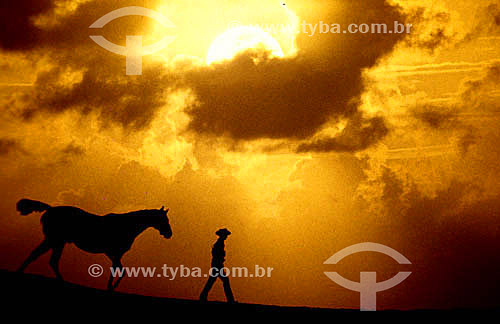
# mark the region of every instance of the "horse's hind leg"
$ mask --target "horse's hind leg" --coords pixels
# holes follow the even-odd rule
[[[49,263],[54,272],[56,276],[56,278],[61,280],[63,279],[59,271],[59,261],[62,255],[63,250],[64,248],[64,244],[58,244],[60,245],[53,246],[52,249],[52,254]]]
[[[46,239],[36,248],[35,248],[23,263],[18,269],[17,271],[19,272],[23,272],[29,264],[36,260],[38,258],[45,253],[50,249],[50,245]]]
[[[123,278],[123,272],[122,273],[122,274],[115,282],[112,288],[113,290],[116,289],[120,282]],[[119,271],[123,271],[123,270],[123,266],[121,262],[121,258],[116,261],[116,265],[113,266],[116,268],[118,267],[121,270]]]
[[[120,257],[112,256],[108,255],[108,256],[112,261],[112,266],[113,270],[110,275],[108,282],[107,288],[109,291],[113,291],[116,288],[123,277],[123,267],[121,263],[121,255]],[[114,280],[117,273],[119,276],[115,283],[116,284],[113,284],[113,280]],[[115,275],[114,277],[113,275],[113,271]]]

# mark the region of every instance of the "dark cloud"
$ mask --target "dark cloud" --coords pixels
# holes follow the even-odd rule
[[[40,112],[59,113],[74,109],[84,114],[97,113],[105,125],[109,123],[121,125],[127,130],[145,129],[153,119],[157,110],[166,103],[166,90],[183,87],[192,89],[197,101],[187,111],[191,118],[189,129],[198,134],[228,138],[235,141],[267,138],[305,140],[309,143],[313,137],[326,123],[352,119],[346,132],[341,138],[325,139],[323,143],[313,143],[312,149],[316,150],[318,145],[332,150],[353,151],[365,148],[383,137],[387,130],[381,118],[363,120],[355,103],[363,91],[362,70],[375,65],[379,59],[392,50],[397,42],[404,38],[404,34],[321,34],[311,37],[302,33],[298,36],[299,56],[286,59],[271,59],[261,51],[249,51],[229,62],[210,67],[194,68],[178,75],[150,62],[143,66],[143,75],[137,78],[124,76],[124,61],[100,48],[89,39],[88,26],[96,19],[117,7],[113,3],[92,1],[82,4],[73,12],[57,18],[57,24],[48,27],[38,39],[39,55],[50,55],[57,63],[57,67],[39,73],[32,92],[24,97],[22,116],[27,119]],[[321,15],[305,13],[305,20],[313,22],[322,21],[336,23],[346,26],[352,23],[385,23],[391,27],[395,21],[403,22],[405,18],[398,7],[390,5],[384,0],[366,1],[359,0],[346,2],[338,0],[327,3],[316,1],[321,8]],[[143,24],[131,24],[113,23],[109,30],[102,30],[110,40],[119,43],[118,38],[130,34]],[[68,75],[74,71],[82,73],[81,81],[67,82]],[[155,1],[145,1],[142,5],[151,7]],[[253,58],[260,56],[261,62],[255,64]],[[356,144],[346,144],[347,139]],[[306,143],[301,150],[308,149]]]
[[[238,140],[248,140],[262,138],[305,138],[310,136],[335,114],[339,115],[350,114],[348,100],[361,92],[361,82],[359,73],[350,74],[347,67],[339,67],[340,80],[326,71],[312,71],[301,58],[286,60],[270,60],[262,64],[254,65],[250,52],[239,56],[233,61],[214,68],[207,68],[188,75],[188,81],[198,98],[198,104],[190,108],[188,112],[192,118],[190,128],[198,133],[229,137]],[[344,86],[343,81],[352,86]]]
[[[94,21],[113,10],[132,5],[154,8],[158,1],[122,1],[118,3],[111,1],[91,1],[80,4],[75,10],[59,16],[53,11],[49,10],[55,6],[48,1],[42,1],[46,4],[44,13],[51,16],[55,23],[47,26],[27,38],[17,32],[13,33],[26,44],[15,49],[23,51],[34,60],[48,59],[54,67],[42,69],[36,76],[33,88],[23,96],[19,103],[22,117],[28,120],[40,113],[58,114],[70,110],[78,111],[84,115],[95,113],[100,117],[103,126],[114,124],[120,125],[128,132],[143,129],[151,122],[158,108],[164,105],[166,101],[165,91],[171,84],[162,65],[150,63],[146,58],[143,68],[143,75],[139,77],[130,77],[125,75],[125,58],[117,56],[101,48],[88,37],[95,32],[88,28]],[[115,44],[123,44],[126,35],[145,34],[151,23],[137,16],[123,17],[98,31]],[[8,25],[12,24],[25,15],[23,8],[28,5],[21,1],[19,8],[7,17]]]
[[[410,46],[426,50],[432,53],[437,49],[449,46],[459,47],[480,37],[496,36],[500,35],[500,1],[496,0],[488,0],[481,4],[474,16],[468,17],[468,25],[469,31],[465,35],[461,35],[453,29],[452,17],[449,12],[437,10],[431,7],[419,7],[408,12],[407,22],[413,25],[411,36],[406,39],[406,43]]]
[[[18,1],[3,1],[0,5],[0,16],[2,24],[0,31],[0,49],[11,51],[28,51],[37,49],[74,51],[90,44],[88,36],[91,32],[88,27],[97,19],[113,10],[128,6],[154,7],[158,0],[119,1],[89,1],[79,4],[75,10],[67,12],[58,13],[56,8],[64,9],[71,0],[20,0]],[[130,24],[119,23],[103,29],[113,40],[133,33],[125,33],[145,28],[143,20],[140,24],[129,23],[140,21],[137,17],[133,18],[121,18]],[[42,17],[50,18],[52,24],[35,23],[35,19]]]
[[[431,52],[442,46],[449,44],[455,37],[449,29],[450,25],[450,15],[446,12],[436,12],[430,8],[419,7],[408,14],[407,22],[412,24],[412,32],[406,41],[409,46],[416,47],[427,50]]]
[[[110,73],[113,68],[122,69],[116,65],[121,64],[108,59],[100,60],[96,58],[94,67],[88,67],[83,73],[81,80],[66,86],[61,85],[61,81],[65,76],[65,70],[58,67],[39,74],[34,85],[34,92],[28,93],[25,97],[27,107],[22,114],[25,119],[29,119],[39,112],[59,113],[69,110],[77,110],[83,114],[96,113],[100,116],[104,126],[111,122],[120,125],[128,132],[145,128],[153,119],[157,110],[166,103],[166,88],[170,80],[167,75],[163,74],[153,67],[144,68],[141,78],[128,77],[124,75],[114,75]]]
[[[490,95],[500,81],[500,64],[496,63],[489,66],[485,69],[483,77],[478,79],[465,81],[462,86],[462,90],[458,97],[458,102],[439,104],[425,104],[413,107],[411,111],[412,115],[417,119],[433,129],[450,130],[461,128],[470,128],[466,121],[460,116],[464,114],[474,114],[478,115],[495,112],[499,112],[499,106],[495,97]]]
[[[491,91],[496,89],[497,85],[500,84],[500,63],[495,63],[487,67],[485,74],[482,78],[465,82],[463,91],[461,94],[461,98],[464,103],[471,108],[484,111],[498,111],[500,107],[497,99],[489,96]]]
[[[485,26],[484,26],[489,33],[493,33],[498,34],[500,31],[500,1],[496,1],[495,3],[491,3],[486,9],[484,12],[486,17],[485,20]]]
[[[19,146],[18,142],[12,139],[4,138],[0,138],[0,156],[4,156],[18,149],[20,147]]]
[[[251,51],[241,55],[231,62],[220,64],[214,67],[202,68],[187,75],[187,84],[193,89],[199,101],[187,111],[192,118],[189,128],[200,134],[220,136],[226,136],[235,140],[250,140],[262,138],[283,139],[309,139],[328,122],[335,122],[343,118],[352,119],[344,133],[339,137],[302,145],[298,151],[314,150],[319,151],[353,151],[362,149],[377,141],[388,132],[381,117],[363,121],[354,103],[363,91],[362,70],[373,66],[384,54],[388,53],[403,36],[394,34],[323,34],[310,37],[300,33],[298,40],[300,51],[298,57],[283,60],[266,59],[256,65],[252,60],[258,53]],[[304,17],[308,22],[331,21],[346,26],[351,23],[385,23],[391,27],[395,21],[405,21],[397,7],[390,6],[384,1],[333,1],[326,4],[321,2],[322,16]]]
[[[33,19],[40,15],[48,12],[54,8],[54,0],[17,0],[15,1],[2,1],[0,4],[0,48],[8,51],[18,50],[22,51],[31,49],[37,46],[43,32],[39,27],[35,26]]]
[[[496,36],[500,35],[500,1],[494,0],[494,1],[484,6],[480,9],[476,15],[475,20],[476,20],[475,27],[464,37],[463,42],[471,41],[479,37],[488,36]]]
[[[457,112],[453,112],[450,107],[443,105],[444,106],[435,105],[437,106],[428,105],[419,107],[415,107],[412,112],[414,117],[421,121],[428,126],[432,128],[439,129],[449,129],[457,120]]]
[[[62,153],[66,155],[74,155],[79,156],[77,155],[82,155],[85,153],[85,149],[83,146],[73,143],[69,143],[65,148],[61,150]]]
[[[428,105],[420,107],[415,107],[412,112],[414,118],[415,118],[431,130],[439,131],[441,136],[451,137],[454,136],[457,138],[457,145],[459,150],[463,155],[467,153],[472,145],[477,144],[479,133],[475,126],[460,114],[466,112],[467,109],[463,106],[457,105]]]
[[[335,137],[331,138],[322,139],[299,145],[296,151],[299,153],[310,152],[330,152],[334,151],[339,152],[354,152],[363,150],[376,143],[388,134],[389,130],[386,125],[383,118],[377,117],[370,119],[366,119],[361,118],[351,119],[341,134]]]
[[[477,133],[474,128],[470,128],[460,137],[458,145],[460,150],[463,155],[466,154],[471,146],[478,143],[478,138]]]
[[[462,90],[456,102],[440,104],[425,104],[413,107],[410,112],[416,120],[432,130],[439,131],[439,136],[451,137],[455,137],[458,148],[462,154],[466,154],[471,146],[477,144],[481,133],[478,129],[479,125],[475,124],[475,118],[487,117],[491,117],[500,111],[500,107],[496,96],[490,94],[500,82],[500,64],[492,64],[485,69],[483,77],[475,80],[470,80],[463,83]]]

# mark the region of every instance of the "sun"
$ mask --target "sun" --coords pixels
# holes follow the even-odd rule
[[[206,62],[208,65],[226,60],[230,60],[240,53],[246,50],[261,47],[268,51],[271,57],[284,57],[284,54],[278,41],[261,28],[252,26],[238,26],[227,30],[216,38],[212,43],[208,51]]]

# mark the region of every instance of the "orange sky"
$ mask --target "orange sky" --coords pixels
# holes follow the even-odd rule
[[[336,269],[347,278],[358,280],[360,271],[377,271],[379,280],[387,279],[399,271],[414,272],[402,285],[379,294],[378,308],[498,307],[500,300],[498,281],[500,232],[499,175],[500,105],[500,1],[494,0],[475,2],[463,0],[381,0],[287,1],[287,11],[279,1],[246,0],[176,1],[21,0],[0,9],[0,95],[0,186],[4,188],[0,206],[0,267],[13,270],[43,238],[38,215],[20,217],[15,210],[15,202],[24,196],[54,205],[74,205],[97,214],[168,206],[174,237],[167,241],[152,229],[143,233],[123,260],[126,266],[182,265],[208,269],[215,230],[227,226],[233,233],[227,242],[228,265],[253,268],[255,264],[275,268],[272,278],[234,278],[231,285],[240,302],[358,308],[360,295],[337,286],[322,273]],[[207,66],[206,57],[212,42],[237,20],[242,25],[283,24],[300,30],[269,33],[282,49],[283,57],[270,56],[269,42],[232,54],[236,46],[229,42],[229,59]],[[148,45],[168,34],[176,35],[175,41],[163,51],[143,58],[142,75],[125,76],[125,58],[102,49],[89,38],[97,32],[116,44],[125,45],[125,35],[142,35]],[[123,280],[119,291],[182,298],[197,299],[205,279],[181,278],[173,281],[152,278]],[[412,34],[304,34],[296,23],[385,23],[392,27],[395,20],[413,24]],[[109,264],[104,256],[87,254],[72,246],[65,249],[61,264],[62,273],[68,281],[104,289],[106,278],[89,278],[86,268],[93,263]],[[412,261],[412,266],[401,266],[386,256],[365,253],[347,258],[338,267],[322,265],[328,257],[348,245],[369,241],[390,245]],[[122,17],[95,31],[87,27],[109,11],[132,5],[158,10],[178,27],[170,30],[146,17]],[[52,276],[46,256],[31,266],[28,271]],[[218,284],[211,297],[224,301],[223,291]]]

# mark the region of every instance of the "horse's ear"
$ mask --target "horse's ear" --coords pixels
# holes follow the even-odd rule
[[[162,206],[160,210],[163,211],[164,210],[164,206]]]

